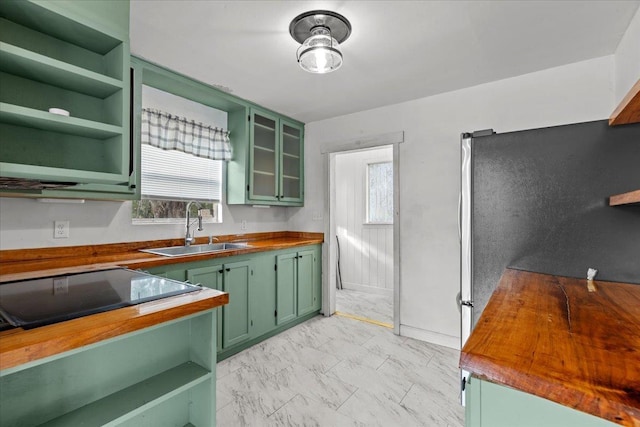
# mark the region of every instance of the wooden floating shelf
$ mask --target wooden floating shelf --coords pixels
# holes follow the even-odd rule
[[[640,189],[612,196],[609,199],[609,206],[616,206],[632,204],[636,204],[640,203]]]
[[[107,124],[84,119],[53,114],[46,111],[42,111],[6,103],[0,103],[0,122],[15,125],[80,136],[99,139],[104,139],[117,136],[122,135],[122,127]]]
[[[621,102],[612,114],[609,120],[609,125],[611,126],[635,123],[640,123],[640,79],[635,85],[634,85]]]
[[[88,95],[101,98],[107,97],[122,89],[123,85],[122,81],[73,65],[8,44],[0,42],[0,62],[2,70],[12,74]]]

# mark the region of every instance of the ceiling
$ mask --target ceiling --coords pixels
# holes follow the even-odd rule
[[[640,4],[640,0],[618,1],[360,1],[164,1],[131,0],[131,47],[132,53],[304,122],[309,122],[415,99],[614,53],[617,46]],[[295,54],[298,45],[288,33],[289,22],[298,14],[315,9],[328,9],[344,15],[352,24],[352,35],[342,45],[344,60],[342,68],[330,74],[318,75],[305,72],[297,65]]]

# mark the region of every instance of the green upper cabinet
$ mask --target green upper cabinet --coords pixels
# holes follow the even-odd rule
[[[279,200],[283,202],[294,204],[303,202],[303,192],[304,188],[303,175],[304,162],[303,151],[304,147],[303,142],[303,127],[285,119],[281,119],[279,127],[280,133],[279,180]]]
[[[0,150],[0,173],[4,195],[20,194],[29,196],[131,199],[137,197],[137,190],[130,131],[129,5],[128,1],[53,1],[3,0],[0,4],[0,132],[2,139]],[[52,107],[68,111],[68,116],[48,112]]]
[[[249,140],[248,149],[237,149],[234,144],[234,158],[228,169],[227,200],[229,204],[258,204],[288,206],[302,206],[304,201],[304,153],[303,124],[279,116],[252,106],[249,116]]]
[[[279,180],[277,179],[279,174],[278,149],[278,121],[277,117],[263,112],[258,113],[255,109],[251,109],[251,119],[250,138],[249,199],[259,201],[278,201],[279,195]]]

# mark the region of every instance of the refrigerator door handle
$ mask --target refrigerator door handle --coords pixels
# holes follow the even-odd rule
[[[462,242],[462,224],[461,226],[462,217],[461,219],[462,213],[462,192],[459,192],[458,205],[458,218],[457,216],[458,224],[458,230],[459,242]]]

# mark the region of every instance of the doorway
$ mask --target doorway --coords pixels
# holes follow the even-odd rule
[[[336,167],[342,155],[353,153],[373,153],[372,149],[386,147],[391,153],[393,193],[391,236],[385,241],[385,253],[387,243],[392,249],[392,267],[384,267],[386,281],[387,274],[392,277],[391,284],[385,283],[384,290],[379,294],[391,293],[391,316],[394,334],[400,334],[400,308],[399,304],[401,287],[400,262],[400,179],[399,144],[404,141],[404,131],[351,140],[340,144],[328,144],[320,150],[324,157],[324,165],[325,175],[328,179],[327,191],[325,195],[325,205],[328,209],[324,214],[330,219],[325,224],[325,253],[323,257],[323,269],[328,273],[323,276],[323,313],[327,316],[335,314],[337,306],[338,286],[345,288],[345,276],[341,274],[347,259],[357,261],[352,257],[347,258],[346,251],[362,251],[362,243],[354,244],[355,236],[338,229],[338,216],[340,202],[337,197],[339,184],[336,179]],[[369,288],[358,288],[359,283],[354,281],[347,283],[346,289],[355,291],[372,290]],[[359,221],[364,223],[362,215],[366,215],[366,192],[361,199],[363,208]],[[366,224],[371,229],[378,227],[383,229],[390,224]],[[342,249],[340,258],[341,268],[338,272],[338,252]],[[349,281],[354,277],[347,274],[346,279]],[[363,182],[368,178],[361,175]],[[376,274],[381,275],[378,269]],[[349,244],[354,247],[349,249]]]
[[[336,314],[353,318],[391,328],[393,327],[393,146],[384,146],[369,149],[337,153],[335,157],[335,182],[336,204],[334,212],[336,227],[337,264],[336,279]]]

